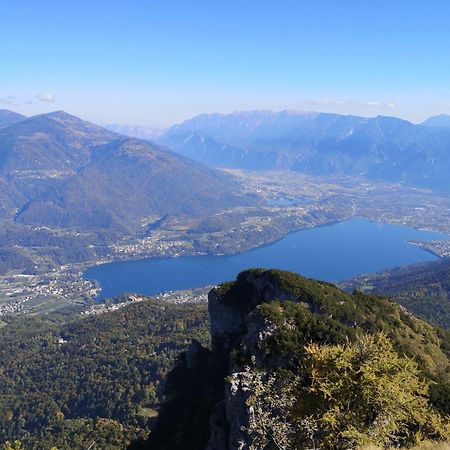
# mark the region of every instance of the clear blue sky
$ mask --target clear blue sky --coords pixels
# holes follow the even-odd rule
[[[0,2],[0,107],[28,114],[62,109],[98,123],[122,123],[165,126],[202,112],[229,112],[248,109],[307,109],[366,115],[394,115],[418,121],[431,114],[450,113],[450,1],[388,0],[290,0],[154,1],[122,0],[23,0]]]

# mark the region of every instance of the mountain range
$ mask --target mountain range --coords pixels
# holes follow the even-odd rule
[[[171,128],[162,136],[160,141],[179,153],[212,166],[251,169],[286,169],[319,175],[361,175],[373,180],[403,182],[410,185],[429,187],[441,190],[448,190],[447,174],[450,169],[450,128],[418,125],[397,118],[381,116],[370,118],[323,113],[286,111],[279,112],[265,111],[252,111],[227,114],[202,114]]]

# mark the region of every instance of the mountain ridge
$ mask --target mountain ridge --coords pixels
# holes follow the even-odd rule
[[[103,127],[109,130],[120,134],[145,140],[156,141],[166,130],[161,128],[155,127],[151,127],[135,125],[119,124],[108,124]]]

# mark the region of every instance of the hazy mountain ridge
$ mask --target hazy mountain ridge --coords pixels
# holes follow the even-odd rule
[[[429,118],[422,123],[422,125],[430,127],[450,128],[450,116],[445,114],[441,114],[439,115],[433,116]]]
[[[301,113],[288,111],[284,111],[279,113],[263,110],[257,110],[255,111],[237,112],[227,115],[217,113],[211,114],[203,114],[189,119],[181,124],[172,127],[164,134],[163,139],[168,141],[177,139],[178,136],[187,134],[197,131],[202,131],[206,134],[210,135],[215,139],[228,145],[250,145],[267,139],[272,140],[284,138],[292,133],[298,133],[300,127],[309,125],[320,113]]]
[[[288,169],[320,175],[340,174],[351,175],[363,175],[371,179],[383,181],[399,181],[414,185],[448,189],[446,174],[450,168],[450,130],[427,127],[396,118],[380,116],[373,118],[366,118],[323,113],[308,113],[256,111],[226,115],[214,114],[197,116],[168,130],[161,141],[179,152],[211,165],[251,169]],[[192,140],[194,133],[203,133],[203,141],[195,144]],[[186,147],[186,139],[192,142]]]

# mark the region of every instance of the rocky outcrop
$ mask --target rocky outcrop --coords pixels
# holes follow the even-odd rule
[[[293,273],[276,270],[252,269],[240,273],[235,282],[225,283],[213,289],[209,295],[211,350],[194,343],[169,375],[167,385],[167,402],[162,408],[159,421],[149,440],[147,448],[154,450],[245,450],[251,448],[255,413],[252,405],[255,393],[279,372],[301,378],[301,372],[304,367],[304,347],[312,342],[319,345],[343,343],[356,339],[357,334],[382,331],[388,333],[394,344],[402,347],[402,353],[421,358],[422,370],[435,373],[439,365],[448,366],[449,360],[444,346],[433,345],[433,358],[429,358],[431,342],[441,342],[439,333],[429,325],[405,312],[400,306],[385,298],[358,293],[349,294],[328,283],[307,279]],[[279,407],[264,401],[264,408],[268,408],[270,417],[278,415]],[[309,383],[307,376],[302,382]],[[263,389],[263,398],[267,391]]]
[[[247,401],[251,394],[252,372],[249,367],[230,357],[230,352],[235,349],[243,355],[253,358],[253,364],[258,367],[279,367],[283,365],[279,354],[263,355],[259,345],[276,331],[276,325],[255,312],[257,306],[274,300],[282,301],[303,301],[308,309],[317,311],[321,308],[303,291],[296,294],[289,286],[283,283],[284,279],[279,276],[281,272],[272,270],[252,269],[239,274],[236,283],[226,283],[214,289],[209,293],[208,302],[210,316],[212,351],[226,359],[229,363],[227,381],[224,386],[224,399],[216,405],[210,419],[210,438],[205,450],[243,450],[248,448],[251,442],[245,430],[248,426],[249,416]]]
[[[239,273],[235,283],[226,283],[211,290],[208,296],[208,306],[210,317],[212,351],[229,352],[238,337],[246,333],[249,313],[262,303],[274,300],[296,300],[295,295],[281,285],[280,281],[276,275],[279,272],[261,269],[253,269]]]

